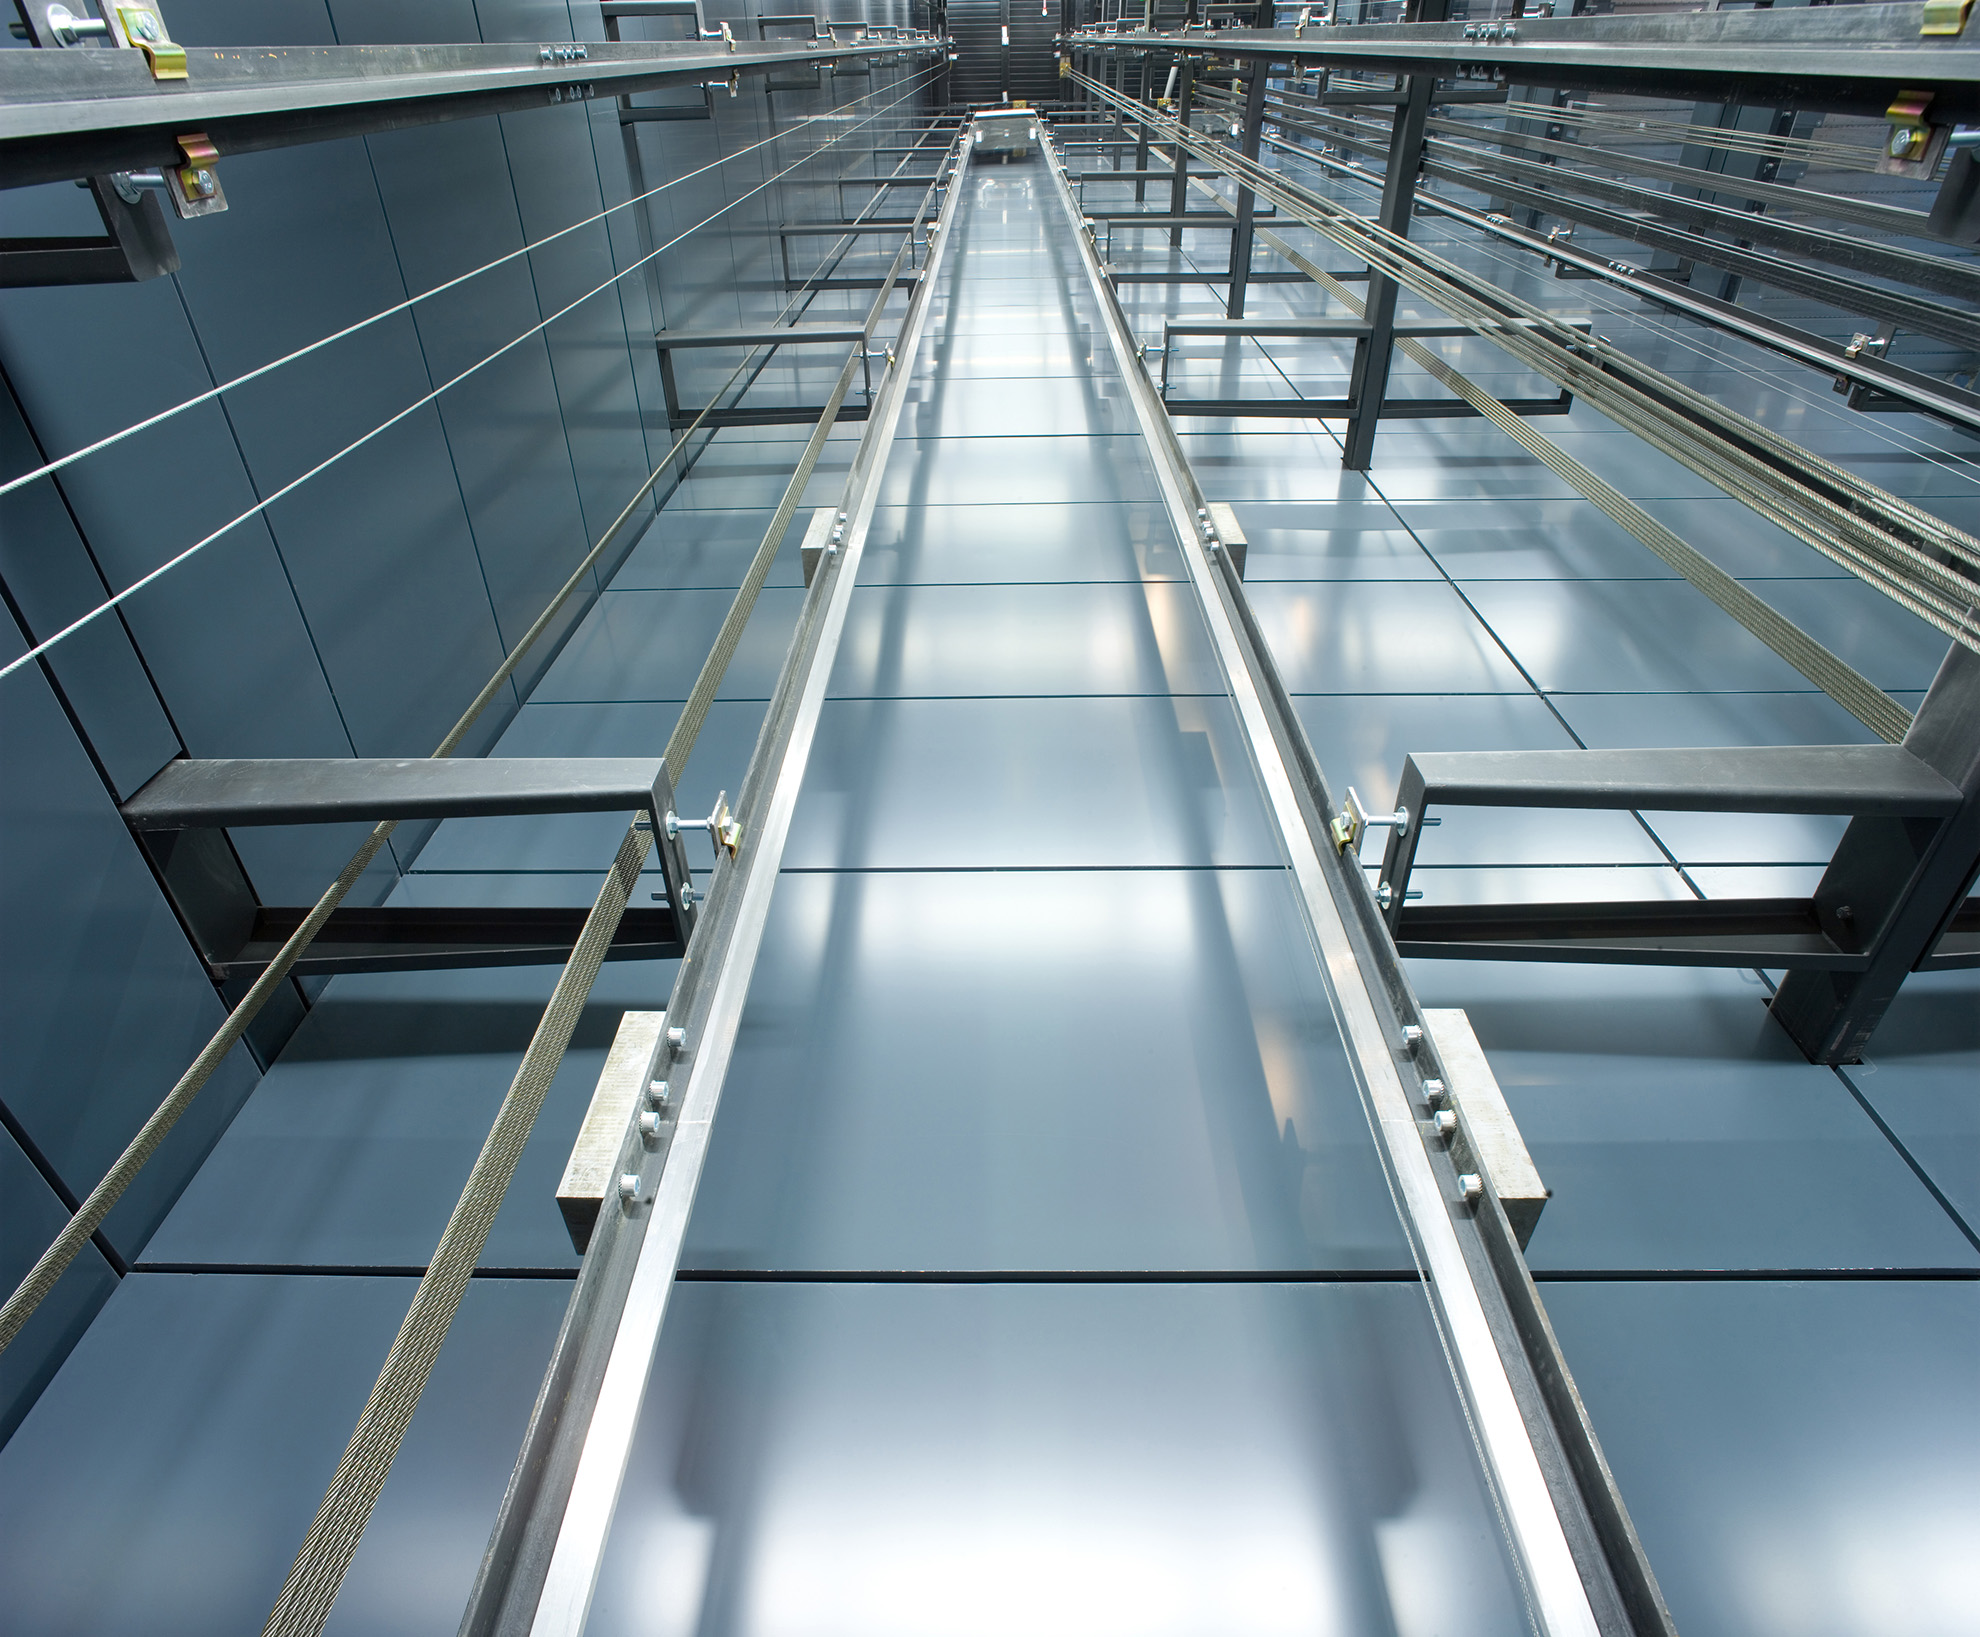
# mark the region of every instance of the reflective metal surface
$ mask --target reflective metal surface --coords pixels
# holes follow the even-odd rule
[[[794,1312],[791,1331],[752,1332],[721,1380],[770,1395],[714,1410],[706,1343],[683,1345],[673,1317],[653,1362],[589,1631],[636,1629],[664,1606],[683,1629],[804,1631],[1054,1629],[1191,1630],[1230,1618],[1235,1581],[1279,1586],[1243,1623],[1343,1629],[1413,1619],[1414,1572],[1384,1584],[1356,1539],[1411,1530],[1400,1494],[1377,1503],[1337,1464],[1282,1448],[1252,1471],[1237,1445],[1198,1469],[1183,1440],[1125,1450],[1164,1377],[1122,1373],[1146,1323],[1217,1348],[1279,1307],[1402,1312],[1407,1359],[1375,1371],[1412,1373],[1446,1429],[1465,1424],[1377,1159],[1288,873],[1270,855],[1250,759],[1232,742],[1222,665],[1185,587],[1166,577],[1139,583],[876,587],[858,592],[832,689],[845,703],[807,778],[785,877],[749,1000],[688,1241],[693,1294],[719,1311]],[[972,173],[927,379],[931,390],[1011,365],[1027,342],[1015,325],[975,346],[966,297],[1061,254],[1048,179],[1034,164]],[[1093,507],[1150,494],[1140,461],[1094,467],[1090,442],[1065,434],[1025,439],[1022,465],[1002,438],[917,439],[894,449],[882,495],[921,491],[952,511],[976,499],[1052,500],[1079,470],[1108,472]],[[1452,1446],[1451,1507],[1471,1545],[1434,1593],[1490,1629],[1520,1621],[1515,1563],[1468,1447]],[[1300,1412],[1357,1426],[1394,1462],[1400,1433],[1373,1429],[1349,1382],[1294,1343]],[[1276,1389],[1218,1385],[1234,1359],[1274,1352],[1262,1339],[1215,1362],[1156,1347],[1160,1370],[1180,1365],[1210,1404],[1234,1398],[1269,1426]],[[1075,775],[1082,712],[1031,708],[1041,695],[1062,706],[1148,706],[1111,732],[1130,752]],[[680,1461],[682,1403],[699,1447],[733,1416],[750,1454],[718,1456],[720,1497],[702,1494]],[[1250,868],[1201,855],[1209,806],[1255,815]],[[1386,1286],[1219,1287],[1252,1271],[1387,1269]],[[1189,850],[1159,871],[1113,804],[1139,796]],[[1309,1499],[1229,1538],[1225,1488],[1278,1494],[1288,1482]],[[1224,1522],[1178,1553],[1176,1529],[1207,1504]],[[1081,1434],[970,1435],[987,1413],[995,1425],[1087,1427]],[[1055,1545],[1068,1517],[1098,1512],[1118,1525]],[[1031,352],[1040,376],[1063,368],[1049,333]],[[1006,1281],[1049,1269],[1073,1286],[1043,1291]],[[830,1289],[756,1286],[806,1270]],[[1189,768],[1170,749],[1213,724]],[[1092,379],[1114,374],[1106,353],[1082,352]],[[1088,1403],[1104,1381],[1112,1403],[1096,1425]]]

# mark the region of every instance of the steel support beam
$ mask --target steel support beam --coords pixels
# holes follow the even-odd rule
[[[1345,470],[1366,471],[1372,460],[1375,436],[1386,395],[1392,360],[1394,316],[1399,289],[1392,279],[1380,274],[1371,276],[1364,314],[1369,326],[1369,337],[1357,344],[1349,394],[1354,405],[1344,434],[1342,463]],[[1404,94],[1393,115],[1386,174],[1376,220],[1381,227],[1400,236],[1407,236],[1425,147],[1427,117],[1436,79],[1430,74],[1409,75],[1401,88]],[[1434,11],[1433,21],[1440,20],[1449,0],[1418,0],[1424,11]]]
[[[204,132],[224,157],[439,122],[643,91],[831,60],[938,53],[945,43],[932,40],[839,46],[830,41],[713,43],[700,40],[673,42],[294,47],[186,48],[188,78],[182,82],[154,82],[141,52],[88,47],[0,52],[0,188],[184,164],[176,137],[188,131]]]
[[[1434,74],[1474,84],[1502,80],[1520,84],[1718,102],[1735,101],[1880,116],[1902,89],[1932,89],[1935,122],[1972,122],[1980,118],[1980,47],[1970,29],[1958,36],[1921,36],[1922,3],[1900,3],[1516,20],[1513,26],[1452,22],[1421,22],[1282,30],[1221,30],[1210,36],[1140,33],[1126,38],[1089,32],[1072,35],[1072,43],[1104,51],[1195,49],[1233,58],[1273,56],[1300,66],[1328,66],[1365,74]]]
[[[1773,1000],[1773,1014],[1812,1061],[1838,1063],[1856,1061],[1908,974],[1926,963],[1963,908],[1980,870],[1980,654],[1959,643],[1953,644],[1901,747],[1957,791],[1958,807],[1937,824],[1897,812],[1865,813],[1852,819],[1813,896],[1822,931],[1840,947],[1865,957],[1862,969],[1848,974],[1792,969]]]
[[[1169,213],[1173,218],[1186,214],[1188,153],[1181,143],[1172,146],[1171,160],[1173,172]],[[1177,96],[1176,116],[1180,125],[1187,129],[1192,115],[1195,84],[1195,61],[1185,54],[1179,60],[1179,80]],[[1170,246],[1178,249],[1182,246],[1183,229],[1179,226],[1171,229]]]
[[[1232,271],[1226,313],[1232,319],[1243,318],[1253,250],[1254,190],[1240,185],[1236,199],[1236,219],[1232,232],[1229,266]],[[1268,59],[1257,59],[1249,66],[1239,149],[1246,159],[1256,161],[1259,155],[1267,87],[1271,64]]]

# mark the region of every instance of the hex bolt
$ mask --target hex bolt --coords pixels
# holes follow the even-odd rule
[[[638,1119],[638,1130],[642,1143],[649,1148],[656,1144],[660,1135],[662,1116],[658,1110],[649,1110],[641,1113]]]
[[[677,1056],[684,1052],[686,1041],[686,1032],[684,1027],[668,1027],[666,1034],[666,1041],[671,1053]]]
[[[1456,1135],[1458,1124],[1456,1113],[1446,1108],[1436,1114],[1434,1120],[1435,1129],[1438,1135],[1448,1141]]]
[[[1460,1175],[1457,1180],[1462,1199],[1468,1203],[1475,1203],[1481,1199],[1484,1191],[1482,1178],[1477,1173],[1466,1173]]]
[[[667,1109],[670,1098],[670,1085],[665,1079],[654,1079],[649,1082],[645,1096],[649,1107],[663,1111]]]
[[[626,1172],[620,1176],[618,1190],[622,1202],[629,1206],[639,1201],[640,1178],[638,1172]]]
[[[1450,1101],[1450,1093],[1444,1081],[1435,1077],[1424,1080],[1422,1087],[1425,1098],[1432,1107],[1443,1107]]]
[[[1413,1053],[1421,1043],[1424,1037],[1424,1032],[1421,1026],[1414,1024],[1404,1024],[1400,1031],[1400,1041],[1405,1050]]]

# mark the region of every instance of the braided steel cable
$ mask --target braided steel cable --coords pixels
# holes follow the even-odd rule
[[[264,1637],[319,1637],[490,1232],[652,844],[649,821],[640,817],[629,827],[415,1295],[264,1629]],[[666,745],[665,766],[679,778],[842,405],[864,362],[865,338],[848,357]],[[913,242],[911,231],[876,295],[865,327],[870,335],[894,289]],[[916,217],[925,214],[932,184]]]
[[[626,834],[453,1211],[264,1630],[266,1637],[310,1637],[321,1631],[478,1261],[520,1159],[653,842],[650,828],[635,823]]]
[[[1515,299],[1480,277],[1304,190],[1223,145],[1180,130],[1173,119],[1160,121],[1193,152],[1217,165],[1298,221],[1368,261],[1369,265],[1458,318],[1534,370],[1569,388],[1669,454],[1876,587],[1953,639],[1980,648],[1980,627],[1971,602],[1978,588],[1936,560],[1940,553],[1956,562],[1980,562],[1980,542],[1608,345],[1593,345],[1563,319]],[[1717,421],[1725,435],[1707,439],[1694,421]],[[1885,732],[1894,718],[1879,708],[1877,730]],[[1813,483],[1841,492],[1840,502],[1814,490]],[[1755,457],[1741,443],[1761,446],[1773,460]],[[1901,536],[1908,534],[1928,542],[1924,549]],[[1589,352],[1600,351],[1601,367],[1590,363]],[[1680,401],[1676,417],[1664,398]]]
[[[1409,338],[1399,338],[1396,345],[1410,358],[1507,431],[1554,472],[1631,533],[1790,664],[1887,741],[1901,738],[1911,718],[1904,708],[1644,510],[1425,347]],[[1367,259],[1378,271],[1410,272],[1408,260],[1382,241],[1398,238],[1387,234],[1363,241],[1300,208],[1311,198],[1270,171],[1219,145],[1183,133],[1175,120],[1162,121],[1192,153],[1224,167],[1283,213]],[[1454,292],[1420,290],[1421,276],[1396,280],[1430,299],[1511,352],[1509,340],[1530,332],[1508,324],[1508,314]],[[1365,309],[1359,299],[1275,234],[1261,227],[1258,237],[1359,316]],[[1535,315],[1580,343],[1584,336],[1546,314]],[[1235,208],[1206,183],[1196,184],[1227,209]],[[1091,82],[1108,100],[1116,100],[1107,87]],[[1366,227],[1373,225],[1342,212],[1347,221]]]
[[[606,219],[797,134],[818,122],[838,123],[844,112],[896,87],[889,85],[848,101],[841,110],[801,117],[789,128],[575,222],[278,357],[71,452],[0,483],[0,497],[113,446],[395,316],[411,310],[470,281]],[[839,138],[826,141],[806,159],[820,158]],[[900,105],[901,97],[881,111]]]
[[[543,331],[581,305],[635,273],[693,234],[770,188],[818,156],[814,152],[740,194],[702,220],[570,302],[422,396],[102,602],[0,668],[0,679],[14,673],[232,532],[376,438],[438,400],[443,394]],[[887,111],[883,108],[839,135],[837,142]]]
[[[376,827],[232,1010],[206,1045],[5,1302],[0,1304],[0,1353],[4,1353],[115,1206],[164,1139],[268,1002],[396,829],[398,820],[385,820]],[[760,349],[753,347],[656,466],[501,663],[432,754],[436,760],[450,757],[622,531],[666,471],[673,465]],[[819,274],[815,273],[780,309],[779,320],[793,309]],[[826,260],[851,239],[848,233],[826,252]]]

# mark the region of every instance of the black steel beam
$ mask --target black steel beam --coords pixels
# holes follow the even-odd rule
[[[1322,399],[1297,398],[1175,399],[1165,397],[1162,402],[1172,417],[1347,420],[1352,414],[1356,400],[1350,397]],[[1454,398],[1386,399],[1379,409],[1382,419],[1410,419],[1470,418],[1480,412],[1464,400]],[[1565,391],[1553,398],[1506,398],[1498,400],[1514,413],[1526,417],[1570,413],[1574,404],[1570,393]]]
[[[1960,797],[1957,809],[1940,823],[1926,823],[1894,811],[1867,812],[1853,818],[1813,895],[1823,930],[1838,946],[1865,957],[1862,967],[1851,975],[1792,968],[1773,999],[1772,1013],[1811,1060],[1833,1064],[1857,1060],[1907,976],[1927,962],[1958,919],[1980,871],[1980,653],[1955,642],[1903,741],[1903,749],[1951,786]]]
[[[1823,933],[1812,901],[1806,899],[1706,900],[1430,906],[1415,903],[1402,908],[1394,936],[1401,954],[1415,958],[1705,966],[1772,969],[1789,967],[1836,972],[1861,971],[1864,958],[1839,948]]]
[[[557,908],[339,908],[292,968],[298,978],[346,974],[559,964],[568,958],[587,916],[587,907]],[[209,970],[217,981],[251,979],[267,966],[310,911],[303,908],[274,907],[257,910],[245,941],[231,951],[206,957]],[[639,906],[626,909],[604,957],[608,960],[678,959],[685,949],[671,908]]]

